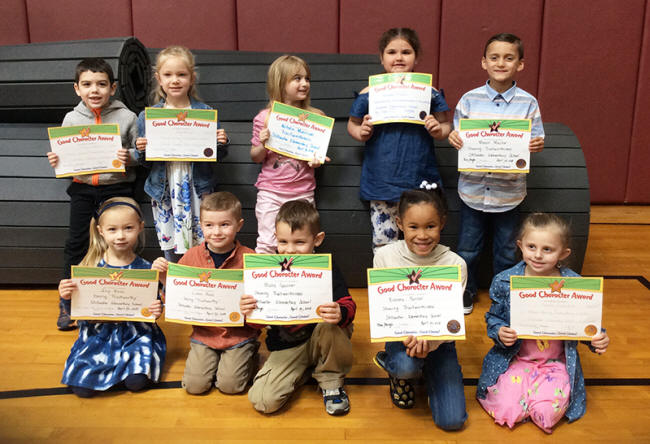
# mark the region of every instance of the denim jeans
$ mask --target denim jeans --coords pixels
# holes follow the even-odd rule
[[[477,292],[477,278],[479,258],[483,249],[486,233],[492,236],[493,248],[493,269],[494,275],[516,264],[516,245],[515,241],[516,231],[519,225],[519,206],[507,212],[493,213],[479,211],[471,208],[461,201],[459,236],[457,252],[466,262],[468,271],[468,277],[466,291],[475,296]]]
[[[447,430],[459,430],[467,419],[462,370],[458,362],[454,343],[443,343],[435,350],[429,353],[424,359],[410,357],[405,353],[406,349],[402,342],[386,342],[385,347],[386,353],[385,368],[391,375],[400,379],[413,379],[423,375],[425,379],[430,407],[434,421],[438,427]]]

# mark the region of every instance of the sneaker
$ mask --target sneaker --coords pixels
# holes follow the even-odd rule
[[[347,414],[350,409],[349,399],[345,391],[342,387],[335,389],[323,389],[323,396],[326,412],[331,415],[335,416]]]
[[[396,407],[403,409],[411,409],[415,404],[415,397],[413,381],[408,379],[400,379],[389,374],[389,391],[391,400]],[[388,372],[385,363],[387,353],[384,351],[378,351],[372,361],[379,367]]]
[[[71,301],[60,298],[59,303],[59,315],[57,321],[57,328],[62,331],[67,331],[75,329],[77,325],[70,317],[70,307]]]
[[[465,291],[463,295],[464,314],[467,315],[471,314],[473,310],[473,295],[467,291]]]

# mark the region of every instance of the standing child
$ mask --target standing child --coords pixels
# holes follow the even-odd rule
[[[212,162],[190,162],[168,161],[165,162],[153,162],[149,165],[151,169],[144,186],[145,192],[151,197],[154,223],[161,249],[168,260],[175,262],[190,248],[203,242],[203,236],[199,224],[199,215],[200,197],[215,190],[216,184]],[[155,75],[157,86],[154,93],[155,108],[187,109],[212,109],[198,99],[194,56],[187,48],[179,46],[170,46],[161,51],[156,58]],[[145,112],[141,111],[137,120],[138,138],[136,142],[139,157],[144,160],[147,143],[145,136]],[[227,145],[228,140],[225,130],[217,129],[217,145]]]
[[[360,186],[360,198],[369,201],[372,227],[373,252],[380,246],[398,241],[398,228],[396,224],[397,206],[402,191],[418,187],[423,180],[441,185],[441,179],[438,171],[433,139],[444,140],[452,129],[447,114],[449,108],[442,93],[432,88],[432,94],[430,114],[425,117],[423,125],[404,123],[392,123],[373,126],[372,117],[368,114],[369,106],[369,94],[366,86],[355,100],[352,106],[348,123],[348,132],[353,138],[366,144],[364,152]],[[414,30],[407,28],[392,28],[385,32],[379,41],[380,59],[386,73],[413,72],[421,52],[419,39]]]
[[[427,387],[429,405],[435,424],[445,430],[459,430],[467,419],[462,372],[457,357],[455,343],[450,341],[423,340],[410,336],[402,342],[386,342],[384,351],[377,352],[374,362],[389,373],[391,401],[399,408],[406,409],[413,407],[415,399],[413,387],[413,379],[423,376]],[[447,247],[439,244],[441,232],[446,221],[447,207],[442,190],[435,184],[423,184],[425,189],[404,191],[400,199],[396,221],[398,228],[404,232],[404,239],[378,249],[372,265],[376,268],[446,265],[460,265],[463,288],[467,278],[465,262]]]
[[[253,121],[253,132],[251,142],[251,157],[254,162],[263,164],[255,185],[258,190],[257,200],[255,210],[258,224],[257,253],[274,253],[276,248],[275,228],[275,218],[281,205],[289,200],[302,199],[314,204],[314,190],[316,186],[313,169],[322,165],[316,158],[308,162],[287,157],[266,149],[264,145],[270,137],[267,121],[273,101],[277,101],[315,113],[324,114],[321,110],[310,106],[310,70],[306,62],[299,57],[284,55],[275,60],[268,69],[267,92],[270,100],[268,106],[259,112]]]
[[[482,372],[477,385],[477,397],[479,402],[498,424],[506,424],[510,427],[529,418],[545,432],[551,433],[554,425],[564,416],[571,422],[583,416],[586,409],[586,394],[583,374],[577,349],[577,341],[517,339],[517,332],[510,328],[510,276],[545,276],[580,277],[574,271],[560,265],[570,254],[569,243],[569,230],[565,221],[554,215],[534,212],[523,221],[516,243],[523,255],[523,261],[495,276],[490,288],[491,308],[485,315],[488,335],[495,343],[484,359]],[[598,354],[605,353],[610,339],[604,331],[592,337],[590,348]]]
[[[504,173],[461,172],[459,176],[458,191],[461,200],[458,254],[466,261],[468,268],[468,283],[464,298],[465,315],[473,311],[473,301],[477,291],[477,276],[479,257],[482,250],[486,233],[493,238],[493,269],[496,274],[516,264],[514,238],[519,221],[519,205],[526,196],[526,174]],[[454,128],[458,129],[460,118],[485,119],[531,119],[532,123],[529,150],[533,152],[541,152],[544,146],[544,131],[537,101],[532,95],[517,87],[515,80],[517,73],[524,69],[524,53],[522,41],[512,34],[496,34],[487,41],[481,66],[488,72],[488,80],[486,84],[463,95],[456,108],[454,118]],[[449,143],[459,150],[464,143],[455,129],[449,136]]]
[[[137,322],[106,322],[80,321],[79,337],[72,348],[64,369],[62,383],[70,386],[75,394],[81,397],[92,397],[99,391],[104,391],[122,382],[130,392],[141,390],[152,382],[158,382],[166,353],[166,342],[162,331],[155,323]],[[140,209],[133,199],[125,197],[115,197],[102,203],[90,224],[90,241],[88,252],[81,262],[81,266],[94,266],[121,269],[150,269],[150,263],[136,254],[144,247],[144,223]],[[73,291],[78,287],[71,279],[63,279],[59,285],[59,295],[65,300],[70,301]],[[150,304],[149,311],[157,318],[163,313],[160,299]]]
[[[245,325],[241,327],[216,327],[194,326],[190,341],[190,348],[181,385],[191,394],[201,394],[209,390],[213,384],[223,393],[233,394],[242,392],[256,370],[259,330]],[[192,247],[180,260],[178,264],[204,268],[231,269],[243,269],[243,255],[254,251],[240,244],[235,238],[243,224],[240,201],[230,192],[216,192],[203,197],[200,209],[200,223],[205,239],[205,243]],[[164,284],[169,262],[163,258],[157,258],[151,267],[160,271],[160,279]]]
[[[79,263],[87,252],[89,236],[88,227],[92,217],[101,202],[116,196],[133,196],[133,183],[135,179],[135,170],[129,167],[136,163],[132,146],[137,134],[136,117],[121,101],[111,99],[117,88],[111,66],[102,58],[89,58],[81,61],[76,67],[74,86],[75,92],[81,99],[78,105],[64,117],[62,126],[69,126],[108,123],[118,123],[120,128],[122,147],[117,153],[117,158],[126,165],[126,173],[108,173],[74,176],[67,192],[70,197],[70,226],[64,249],[63,279],[70,279],[70,267]],[[70,302],[60,298],[57,326],[60,330],[72,330],[76,325],[70,318]],[[59,158],[55,152],[47,152],[48,159],[53,169],[58,164]]]
[[[262,369],[256,375],[248,396],[256,410],[265,413],[271,413],[280,409],[288,400],[297,387],[301,385],[308,369],[322,390],[326,412],[331,415],[343,415],[349,412],[350,406],[348,396],[343,388],[345,375],[350,371],[353,360],[352,347],[350,339],[356,306],[349,293],[342,274],[334,264],[332,270],[332,282],[333,302],[321,305],[320,314],[324,323],[284,326],[271,325],[267,332],[266,344],[270,354]],[[304,200],[294,200],[282,205],[277,215],[275,225],[279,254],[311,254],[323,241],[325,233],[320,230],[319,214],[312,204]],[[241,313],[247,316],[257,307],[256,301],[252,296],[244,295],[240,302]]]

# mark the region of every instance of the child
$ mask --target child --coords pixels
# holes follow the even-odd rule
[[[63,279],[70,279],[70,267],[79,263],[87,252],[89,236],[88,227],[92,217],[101,202],[115,196],[133,196],[134,168],[128,168],[136,163],[132,146],[137,134],[135,114],[120,101],[111,99],[117,87],[111,66],[102,58],[86,58],[76,66],[74,86],[75,92],[81,99],[80,103],[64,117],[62,126],[86,125],[104,123],[115,123],[119,124],[123,149],[117,150],[117,158],[126,165],[126,173],[108,173],[74,176],[67,190],[70,200],[70,223],[68,236],[64,249]],[[57,325],[59,330],[72,330],[76,325],[70,318],[70,302],[60,298]],[[48,151],[47,156],[50,164],[53,168],[57,166],[59,159],[56,153]]]
[[[417,187],[423,180],[441,185],[434,149],[433,139],[444,140],[452,129],[447,114],[449,108],[442,93],[432,88],[432,96],[430,114],[425,117],[424,125],[401,123],[382,124],[374,128],[369,111],[369,94],[366,86],[355,100],[352,106],[348,123],[348,132],[355,139],[366,144],[362,169],[360,187],[360,198],[369,201],[372,227],[373,252],[380,246],[398,241],[398,228],[396,224],[397,206],[402,191]],[[418,61],[418,57],[421,51],[418,36],[411,28],[393,28],[383,33],[379,43],[380,59],[386,73],[412,72]]]
[[[166,353],[166,342],[162,331],[155,323],[137,322],[105,322],[79,321],[79,337],[72,348],[64,369],[62,383],[70,386],[75,394],[85,398],[123,382],[129,391],[140,391],[152,382],[158,382]],[[133,199],[125,197],[115,197],[102,203],[90,224],[90,241],[88,252],[81,262],[81,266],[94,266],[121,269],[150,269],[150,263],[136,254],[144,248],[144,223],[140,209]],[[73,291],[78,287],[71,279],[62,279],[59,285],[59,294],[65,301],[70,301]],[[158,319],[162,312],[161,300],[156,300],[147,308]]]
[[[374,362],[389,373],[391,399],[397,407],[405,409],[413,407],[415,399],[412,380],[423,375],[427,386],[428,400],[434,422],[443,430],[456,430],[462,427],[467,418],[462,373],[458,361],[454,342],[421,340],[411,336],[402,342],[386,342],[384,351],[377,352]],[[440,234],[446,221],[447,205],[441,189],[435,184],[422,183],[424,189],[403,191],[398,208],[397,225],[404,234],[404,239],[378,249],[372,262],[375,268],[445,265],[461,265],[461,270],[463,288],[466,282],[466,270],[465,261],[447,247],[439,244]]]
[[[238,327],[215,327],[193,326],[189,352],[181,385],[191,394],[199,394],[209,391],[213,384],[223,393],[234,394],[242,392],[256,370],[259,330],[248,326]],[[240,201],[230,192],[216,192],[203,197],[200,209],[200,223],[205,239],[205,243],[193,247],[180,259],[179,264],[204,268],[233,269],[243,268],[243,253],[253,253],[253,250],[242,245],[235,239],[243,224]],[[168,261],[162,257],[154,261],[153,268],[160,272],[161,281],[164,282],[168,268]]]
[[[266,126],[267,121],[273,101],[277,101],[315,113],[324,114],[321,110],[310,106],[310,70],[306,62],[299,57],[284,55],[275,60],[268,69],[267,92],[270,100],[266,108],[260,111],[254,119],[251,143],[251,157],[254,162],[263,164],[255,185],[258,190],[257,200],[255,210],[258,224],[257,253],[274,253],[276,248],[276,240],[273,228],[278,210],[283,203],[295,199],[303,199],[313,203],[315,186],[314,169],[322,165],[316,158],[308,162],[287,157],[266,149],[264,145],[270,137],[270,132]]]
[[[554,425],[565,415],[570,423],[583,416],[586,408],[586,397],[584,379],[577,348],[577,341],[517,339],[517,332],[510,328],[510,276],[547,276],[580,277],[574,271],[560,265],[569,255],[569,230],[565,221],[552,214],[535,213],[527,217],[521,227],[516,244],[522,252],[523,260],[515,266],[496,275],[490,288],[491,308],[485,315],[488,335],[495,343],[484,359],[482,372],[477,385],[477,397],[479,402],[498,424],[506,424],[510,427],[529,418],[545,432],[551,433]],[[605,353],[610,340],[604,330],[592,338],[590,348],[598,354]]]
[[[314,366],[312,374],[322,390],[326,412],[331,415],[347,414],[350,408],[348,396],[343,388],[345,375],[350,371],[353,360],[351,340],[352,324],[357,306],[350,296],[342,274],[337,267],[332,266],[333,303],[321,305],[320,315],[324,323],[289,326],[270,326],[267,333],[266,344],[270,354],[262,369],[256,375],[248,396],[255,409],[264,413],[271,413],[280,409],[287,401],[296,388],[303,383],[306,370]],[[275,224],[279,254],[311,254],[323,241],[325,233],[321,231],[318,211],[306,200],[288,201],[280,207]],[[248,316],[257,306],[253,296],[243,295],[240,304],[241,313]]]
[[[458,190],[461,200],[458,254],[466,261],[468,268],[468,283],[464,297],[465,315],[473,311],[473,301],[477,291],[477,274],[479,258],[486,233],[493,238],[493,269],[496,274],[515,264],[514,238],[519,220],[518,206],[526,196],[526,174],[460,172]],[[523,44],[519,38],[511,34],[498,34],[487,40],[481,66],[488,72],[488,80],[486,84],[463,95],[456,108],[454,118],[454,128],[458,128],[460,118],[499,119],[532,119],[530,150],[532,152],[541,152],[544,146],[544,131],[537,101],[532,95],[517,87],[515,77],[524,67]],[[462,140],[455,129],[449,136],[449,143],[457,149],[462,148]]]
[[[166,161],[147,164],[151,169],[144,186],[145,191],[152,199],[153,218],[160,246],[167,260],[175,262],[190,248],[203,242],[203,237],[199,224],[199,217],[196,213],[200,205],[200,197],[213,191],[216,185],[212,162],[186,162]],[[211,109],[211,107],[199,101],[196,89],[195,58],[187,48],[179,46],[170,46],[161,51],[156,58],[155,75],[157,86],[154,93],[155,108],[176,108]],[[136,144],[138,157],[143,161],[147,144],[145,136],[145,112],[141,111],[137,120],[138,137]],[[217,129],[217,144],[224,145],[229,142],[225,130]]]

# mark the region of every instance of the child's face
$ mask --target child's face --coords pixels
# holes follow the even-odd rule
[[[505,87],[509,88],[514,80],[517,72],[523,70],[524,66],[524,60],[519,58],[518,46],[513,43],[495,41],[488,45],[485,55],[482,59],[482,68],[487,71],[491,86],[497,90],[501,87]]]
[[[438,244],[440,240],[440,235],[445,223],[434,206],[425,202],[409,206],[403,215],[396,220],[398,227],[404,232],[404,239],[409,250],[419,256],[425,256],[431,253]]]
[[[103,238],[108,246],[108,249],[117,255],[122,255],[129,252],[133,252],[136,246],[139,235],[144,228],[144,222],[140,220],[139,216],[132,208],[124,206],[115,206],[105,211],[100,217],[97,227],[99,233]]]
[[[562,239],[557,229],[550,227],[541,229],[537,228],[530,228],[526,230],[522,239],[518,240],[517,244],[522,253],[523,259],[526,264],[525,275],[530,276],[547,276],[560,275],[556,267],[558,262],[569,256],[571,250],[562,244]]]
[[[74,83],[75,92],[89,109],[102,109],[107,105],[110,99],[116,93],[116,83],[111,84],[107,73],[101,72],[84,71],[80,74],[78,82]]]
[[[389,73],[412,72],[417,62],[417,59],[413,47],[405,40],[401,38],[395,38],[387,45],[380,57],[381,62],[386,72]]]
[[[194,73],[190,71],[187,65],[183,59],[179,57],[169,57],[161,66],[158,72],[155,73],[155,76],[162,89],[165,93],[168,99],[173,99],[184,100],[188,98],[190,89],[194,82]]]
[[[212,252],[220,254],[226,253],[232,250],[235,245],[235,239],[237,234],[243,226],[244,219],[237,219],[230,210],[216,211],[211,211],[201,210],[200,223],[202,231],[208,247]]]
[[[290,225],[281,221],[276,224],[277,249],[279,254],[312,254],[316,246],[320,246],[325,236],[325,232],[320,232],[316,234],[312,233],[309,227],[305,226],[292,231]]]
[[[290,78],[285,85],[284,96],[284,103],[294,106],[299,106],[301,102],[302,102],[308,98],[310,90],[310,80],[304,67],[301,67],[299,71]]]

